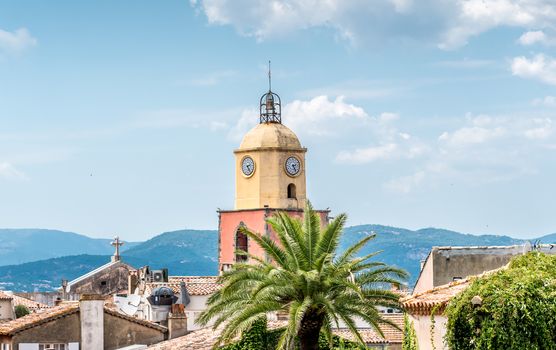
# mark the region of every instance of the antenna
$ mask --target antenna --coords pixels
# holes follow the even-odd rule
[[[269,87],[269,91],[271,91],[271,62],[269,59],[268,64],[268,73]]]

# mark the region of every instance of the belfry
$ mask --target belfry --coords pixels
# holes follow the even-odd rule
[[[307,149],[303,147],[294,132],[282,124],[281,115],[282,104],[279,96],[270,89],[270,72],[269,74],[269,90],[260,99],[260,112],[259,123],[244,136],[239,148],[234,151],[235,159],[235,201],[234,210],[219,210],[219,266],[220,272],[224,271],[236,262],[248,260],[245,256],[235,254],[238,249],[263,258],[263,251],[238,230],[244,225],[252,231],[275,239],[274,233],[265,220],[277,211],[286,211],[290,216],[302,217],[307,198],[306,189],[306,169],[305,156]],[[318,211],[323,223],[327,223],[329,210]]]

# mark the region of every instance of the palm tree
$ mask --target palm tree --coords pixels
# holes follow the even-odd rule
[[[375,235],[368,235],[341,254],[336,253],[347,216],[343,214],[339,215],[323,229],[318,215],[308,202],[303,221],[281,212],[267,220],[278,237],[278,242],[244,228],[243,233],[262,247],[268,258],[264,259],[242,252],[251,259],[251,263],[237,263],[220,277],[222,288],[208,299],[208,307],[199,317],[198,323],[205,326],[214,320],[214,327],[223,326],[217,345],[229,342],[246,330],[255,322],[271,312],[285,312],[289,314],[288,322],[278,342],[278,349],[292,349],[298,340],[301,350],[318,349],[318,339],[321,332],[332,342],[332,328],[342,323],[351,331],[360,344],[365,345],[355,325],[355,317],[364,320],[382,335],[378,323],[394,324],[382,318],[376,306],[400,308],[398,301],[399,296],[384,287],[392,283],[398,283],[407,277],[406,272],[379,262],[370,261],[378,252],[359,257],[355,256]]]

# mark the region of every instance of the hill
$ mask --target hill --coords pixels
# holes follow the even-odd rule
[[[346,228],[341,243],[341,250],[367,235],[376,233],[377,237],[360,253],[365,254],[379,250],[384,251],[375,259],[406,269],[411,275],[409,283],[413,284],[419,272],[420,261],[424,259],[433,246],[509,245],[514,244],[521,244],[525,241],[506,236],[488,235],[470,235],[442,229],[428,228],[415,231],[393,227],[377,225],[361,225]],[[147,241],[129,246],[122,254],[122,259],[134,267],[148,265],[155,269],[167,267],[171,275],[217,275],[218,234],[213,230],[180,230],[160,234]],[[68,256],[8,266],[0,266],[0,288],[21,291],[52,290],[58,287],[63,278],[71,280],[108,262],[112,251],[107,240],[101,240],[108,248],[109,254],[85,254]],[[556,243],[556,233],[538,238],[542,243]]]
[[[139,267],[147,265],[154,269],[167,268],[173,275],[215,275],[217,271],[217,254],[218,244],[217,231],[180,230],[161,234],[145,242],[136,244],[122,253],[122,260],[135,267]],[[110,255],[97,255],[81,254],[24,263],[16,265],[0,266],[0,289],[20,291],[46,291],[53,290],[59,287],[62,279],[72,280],[110,261]],[[109,254],[113,254],[108,240],[102,244],[108,245]]]
[[[18,264],[34,261],[65,256],[82,254],[99,255],[112,255],[113,249],[110,245],[111,239],[97,239],[88,237],[77,233],[43,229],[0,229],[0,266]],[[131,242],[127,242],[122,248],[122,252],[136,245],[138,243]]]

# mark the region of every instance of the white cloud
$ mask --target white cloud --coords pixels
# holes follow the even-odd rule
[[[528,46],[529,45],[533,45],[537,43],[545,43],[547,42],[547,38],[546,34],[542,31],[528,31],[521,35],[519,39],[518,38],[518,42],[522,45]]]
[[[419,171],[414,174],[407,176],[405,176],[391,180],[384,184],[384,188],[393,192],[404,194],[408,194],[410,192],[414,189],[422,184],[425,178],[426,173],[423,171]]]
[[[376,1],[360,0],[238,0],[234,1],[222,0],[198,0],[190,2],[194,8],[205,15],[210,24],[234,26],[240,34],[255,37],[259,40],[290,34],[295,31],[318,27],[332,28],[336,36],[354,44],[384,40],[413,39],[424,41],[431,40],[443,49],[452,49],[465,45],[470,38],[497,27],[506,26],[541,29],[552,25],[556,19],[556,11],[552,0],[431,0],[380,0]]]
[[[0,52],[6,52],[12,54],[17,54],[37,45],[37,39],[31,36],[30,32],[25,28],[21,28],[12,32],[0,29]]]
[[[340,162],[353,163],[357,164],[360,163],[366,163],[374,161],[379,160],[389,159],[397,155],[398,151],[398,146],[393,143],[372,147],[357,149],[353,151],[343,151],[337,154],[336,160]]]
[[[246,109],[241,112],[241,115],[237,122],[230,130],[228,134],[228,137],[233,140],[237,141],[241,140],[244,135],[259,122],[259,111],[253,108],[250,109]]]
[[[322,95],[313,98],[307,101],[295,100],[285,106],[283,112],[283,119],[284,123],[294,130],[313,135],[328,135],[336,132],[338,124],[333,122],[337,122],[345,125],[345,122],[356,120],[363,123],[369,121],[369,117],[363,108],[345,102],[345,96],[339,96],[332,100],[327,96]]]
[[[556,85],[556,60],[542,54],[536,54],[532,59],[522,56],[514,58],[511,65],[511,70],[513,75],[524,78],[538,80],[551,85]]]
[[[466,127],[459,129],[452,133],[445,132],[440,135],[439,140],[446,142],[453,146],[462,146],[470,144],[478,144],[487,142],[500,137],[505,134],[505,130],[501,127],[497,127],[493,129],[479,127],[477,126],[473,126],[471,127]]]
[[[358,127],[372,121],[363,108],[345,102],[345,97],[341,95],[332,100],[327,96],[321,95],[308,100],[295,100],[283,106],[282,113],[282,120],[284,124],[300,135],[319,136],[334,136],[345,131],[351,127]],[[229,135],[232,140],[239,140],[246,132],[257,124],[259,119],[259,111],[255,109],[244,109],[241,115],[235,126],[231,128]]]
[[[451,68],[475,69],[493,65],[495,62],[491,60],[487,60],[473,59],[466,58],[459,60],[453,60],[441,61],[437,63],[439,66]]]
[[[2,178],[10,180],[19,180],[24,179],[26,178],[25,174],[16,168],[10,163],[6,162],[0,162],[0,178]]]
[[[535,106],[539,106],[556,107],[556,97],[554,96],[546,96],[543,98],[537,98],[532,101],[532,104]]]

